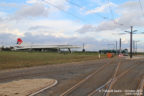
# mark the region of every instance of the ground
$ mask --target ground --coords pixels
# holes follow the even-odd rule
[[[0,96],[27,96],[31,94],[33,94],[38,91],[42,89],[43,88],[47,87],[48,86],[55,86],[53,85],[57,83],[54,83],[58,81],[51,79],[21,79],[23,80],[18,80],[6,83],[4,83],[0,84]]]
[[[87,96],[103,96],[105,90],[108,88],[112,90],[115,90],[115,92],[109,92],[109,96],[130,96],[127,94],[136,94],[136,92],[125,92],[126,90],[130,91],[134,90],[134,91],[138,90],[144,75],[144,60],[143,58],[135,59],[130,60],[132,59],[119,58],[115,57],[116,58],[108,59],[104,59],[88,61],[80,62],[67,63],[63,64],[49,65],[42,66],[29,68],[16,69],[12,70],[8,70],[0,71],[0,83],[5,83],[17,80],[26,79],[31,79],[50,78],[55,79],[59,82],[56,86],[46,90],[34,96]],[[112,79],[113,78],[114,78],[113,82],[104,87],[96,93],[92,94],[94,95],[88,95],[90,94],[103,85]],[[68,91],[66,91],[70,89],[72,88],[72,90]],[[72,86],[78,85],[75,87]],[[66,92],[66,94],[64,95],[63,94]],[[115,73],[115,78],[114,76]],[[81,82],[80,84],[78,83]]]

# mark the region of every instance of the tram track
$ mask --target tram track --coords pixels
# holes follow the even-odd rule
[[[120,66],[121,62],[119,62],[119,63],[115,69],[115,71],[112,78],[107,81],[106,83],[99,87],[95,90],[89,93],[88,96],[99,96],[97,95],[96,95],[99,91],[100,90],[104,88],[106,89],[104,90],[107,90],[106,92],[102,92],[104,93],[100,95],[104,96],[110,96],[110,92],[108,92],[109,89],[110,91],[111,90],[113,86],[117,81],[119,79],[123,76],[125,75],[135,67],[137,65],[131,65],[129,68],[125,69],[126,70],[122,72],[118,74],[118,73]]]
[[[79,82],[75,84],[75,85],[71,87],[60,95],[61,96],[70,96],[68,95],[74,91],[80,87],[78,86],[80,86],[86,83],[86,81],[87,83],[89,79],[94,78],[92,77],[101,71],[106,67],[114,63],[113,61],[110,62],[103,65],[98,69],[93,72],[87,76]]]

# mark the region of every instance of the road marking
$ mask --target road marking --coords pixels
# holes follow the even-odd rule
[[[97,92],[109,84],[112,80],[111,78],[110,80],[103,85],[98,88],[89,94],[88,95],[88,96],[92,96]]]
[[[113,81],[116,76],[121,63],[122,62],[119,62],[115,70],[115,72],[112,78],[113,79],[111,79],[103,85],[98,88],[89,94],[88,95],[88,96],[92,96],[93,95],[101,89],[103,88]],[[105,95],[105,94],[104,93],[104,95]]]
[[[138,89],[136,89],[141,91],[142,90],[144,89],[144,76],[141,81]],[[135,96],[142,96],[139,91],[139,94]],[[143,95],[144,95],[144,94],[143,93]]]
[[[29,95],[27,96],[33,96],[42,92],[45,91],[45,90],[50,88],[56,85],[58,82],[56,79],[55,82],[51,85],[40,90],[36,92]]]
[[[123,72],[118,76],[115,78],[114,79],[110,85],[110,90],[112,87],[116,82],[116,81],[127,73],[133,68],[137,65],[135,65],[131,67],[130,68]],[[104,96],[110,96],[110,93],[108,91],[107,94]]]
[[[107,90],[111,90],[112,87],[116,81],[116,79],[115,79],[119,69],[121,63],[120,61],[115,70],[115,72],[113,76],[109,86]],[[103,96],[109,96],[110,93],[108,91],[106,94],[105,92]]]

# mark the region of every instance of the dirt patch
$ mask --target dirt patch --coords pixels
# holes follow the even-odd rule
[[[28,95],[40,90],[41,89],[52,85],[57,81],[53,79],[24,79],[22,80],[14,81],[6,83],[1,83],[0,86],[0,96],[28,96]]]

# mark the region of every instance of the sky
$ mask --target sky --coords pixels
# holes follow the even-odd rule
[[[0,0],[0,45],[6,45],[4,46],[12,45],[16,44],[16,38],[22,38],[25,44],[46,44],[50,45],[59,44],[57,45],[64,44],[69,44],[82,46],[84,42],[86,50],[91,51],[97,51],[101,49],[111,49],[115,48],[116,41],[119,42],[119,39],[122,38],[122,48],[129,48],[129,34],[120,34],[126,31],[130,31],[130,26],[133,26],[133,30],[137,30],[136,34],[133,35],[133,39],[138,42],[138,51],[144,51],[144,40],[142,32],[144,32],[144,0]]]

